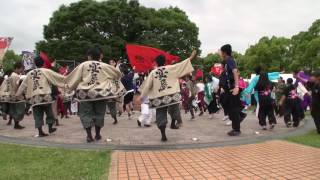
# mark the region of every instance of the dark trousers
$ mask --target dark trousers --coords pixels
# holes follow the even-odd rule
[[[190,97],[188,100],[188,109],[190,112],[192,117],[194,117],[194,108],[192,103],[194,99],[194,97]]]
[[[182,120],[180,112],[179,104],[174,104],[172,105],[159,108],[156,109],[156,121],[158,128],[162,127],[166,127],[168,121],[167,118],[167,113],[168,115],[168,112],[171,117],[172,121],[177,121],[178,123],[182,123]]]
[[[33,114],[35,122],[35,128],[41,128],[44,124],[44,114],[46,114],[46,124],[53,124],[55,117],[54,119],[54,115],[52,111],[52,104],[46,104],[42,105],[37,105],[32,107],[33,110]]]
[[[10,103],[9,106],[9,115],[13,118],[15,122],[19,122],[23,120],[25,114],[25,110],[26,106],[25,107],[25,102],[20,102],[18,103]]]
[[[320,114],[319,109],[318,109],[314,111],[312,110],[311,114],[313,119],[318,133],[320,133]]]
[[[213,99],[207,107],[207,108],[209,112],[209,114],[212,114],[217,112],[218,110],[219,112],[219,109],[217,105],[217,103],[215,97],[213,97]]]
[[[224,116],[228,116],[227,107],[226,109],[226,104],[225,99],[226,101],[226,97],[225,93],[221,93],[223,94],[220,94],[220,98],[219,99],[221,106],[224,111]]]
[[[71,101],[67,101],[69,102],[65,102],[63,103],[64,109],[64,115],[67,116],[68,115],[68,111],[69,111],[71,115]]]
[[[117,115],[117,111],[116,102],[110,102],[112,101],[108,102],[107,101],[107,106],[109,110],[110,114],[113,119],[114,119],[118,118],[116,117]]]
[[[259,106],[259,110],[258,117],[260,126],[265,126],[267,125],[266,120],[267,116],[269,120],[269,124],[271,125],[272,124],[276,124],[276,119],[274,111],[274,109],[273,105],[269,104],[271,105],[264,105],[260,103]]]
[[[299,126],[300,121],[301,117],[300,104],[298,100],[293,99],[288,99],[285,104],[284,111],[284,120],[286,124],[292,120],[294,124],[292,124],[296,127]],[[291,117],[292,115],[292,119]]]
[[[239,94],[235,96],[233,95],[229,92],[225,93],[224,92],[223,104],[224,102],[225,108],[224,110],[227,111],[229,118],[232,122],[232,129],[235,131],[240,131],[240,124],[242,120],[241,116],[240,118],[241,108],[240,96]]]
[[[84,129],[90,128],[94,126],[97,126],[101,128],[104,126],[104,119],[106,112],[107,101],[105,100],[98,100],[96,101],[84,101],[79,103],[79,113],[78,113]]]

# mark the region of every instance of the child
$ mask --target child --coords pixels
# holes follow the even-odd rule
[[[155,60],[158,67],[151,72],[140,88],[141,97],[149,97],[150,103],[150,107],[156,109],[156,119],[157,125],[161,132],[161,141],[167,141],[167,139],[165,131],[167,123],[167,113],[170,113],[173,122],[170,124],[175,125],[170,128],[178,129],[175,124],[175,121],[182,122],[179,105],[181,98],[179,82],[179,78],[180,78],[190,73],[194,70],[192,66],[191,61],[196,55],[196,51],[193,51],[192,55],[186,60],[181,62],[174,65],[169,65],[165,66],[166,59],[163,55],[159,55]]]
[[[318,134],[320,134],[320,111],[319,113],[320,107],[320,73],[319,71],[312,74],[311,78],[310,82],[308,82],[308,87],[311,89],[312,93],[311,114],[313,118],[317,131]]]
[[[279,105],[280,103],[280,106],[284,105],[284,120],[288,128],[289,127],[292,125],[291,118],[292,115],[293,124],[293,127],[298,127],[300,122],[300,101],[297,92],[296,88],[293,84],[293,80],[294,79],[291,78],[287,79],[287,86],[284,91],[284,94],[281,99]]]
[[[72,99],[71,107],[71,111],[72,115],[77,115],[78,111],[78,102],[74,99]]]
[[[219,110],[216,99],[216,92],[218,88],[218,79],[214,78],[216,77],[208,76],[207,79],[207,83],[205,85],[205,97],[204,99],[207,105],[208,110],[210,115],[209,119],[211,119],[213,118],[213,114],[219,111]]]
[[[14,68],[9,79],[10,87],[10,96],[9,111],[9,115],[13,118],[14,122],[14,129],[18,129],[18,130],[22,129],[26,128],[20,125],[20,121],[22,121],[24,117],[26,107],[25,102],[25,100],[23,96],[15,96],[16,93],[20,84],[20,76],[23,71],[23,64],[20,62],[18,62],[14,64]]]
[[[181,90],[182,98],[182,105],[185,111],[185,113],[187,113],[189,109],[188,103],[189,101],[190,95],[191,97],[191,93],[190,91],[187,87],[185,81],[184,83],[183,81]]]
[[[49,132],[50,134],[56,131],[57,129],[53,127],[54,120],[54,116],[52,110],[52,105],[53,101],[51,86],[54,85],[62,88],[65,84],[65,80],[63,76],[51,70],[43,68],[44,64],[44,60],[40,57],[35,57],[34,61],[37,68],[29,72],[17,91],[16,96],[21,96],[25,92],[26,99],[32,106],[35,123],[35,128],[38,128],[39,137],[44,137],[49,135],[43,132],[42,127],[44,124],[44,112],[46,115],[46,124],[48,124]]]
[[[141,115],[140,115],[138,120],[137,121],[139,127],[143,126],[146,127],[151,127],[151,125],[150,125],[152,121],[153,116],[152,109],[149,108],[149,99],[145,97],[142,97],[141,100],[142,101],[141,104]]]
[[[84,62],[77,67],[67,76],[66,80],[68,85],[71,90],[76,90],[76,98],[79,102],[79,111],[78,113],[83,126],[86,131],[87,135],[86,139],[88,143],[95,141],[92,136],[91,130],[94,125],[95,129],[95,140],[101,140],[101,135],[100,133],[101,129],[104,125],[104,119],[106,112],[107,101],[119,98],[121,96],[125,93],[124,87],[120,82],[121,72],[111,65],[100,62],[99,61],[103,55],[101,49],[98,47],[93,47],[88,50],[87,54],[88,60]]]

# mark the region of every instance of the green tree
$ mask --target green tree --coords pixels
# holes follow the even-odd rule
[[[216,63],[221,63],[221,60],[219,54],[215,53],[212,53],[208,54],[205,58],[204,57],[202,61],[203,63],[204,71],[205,73],[209,73],[211,71],[211,67]]]
[[[22,57],[16,54],[15,53],[13,50],[7,50],[3,59],[3,67],[5,72],[12,70],[15,63],[17,62],[21,62],[22,58]]]
[[[258,43],[248,48],[242,60],[244,64],[243,69],[247,72],[245,72],[247,75],[250,74],[250,70],[252,72],[254,68],[255,67],[259,65],[262,66],[265,71],[287,71],[289,70],[288,66],[290,59],[289,53],[290,43],[290,39],[289,39],[282,37],[277,37],[273,36],[272,38],[264,37],[260,39]]]
[[[320,19],[316,20],[308,30],[309,31],[303,31],[292,37],[291,42],[290,53],[292,57],[291,69],[308,69],[312,70],[319,67],[320,45],[319,47],[320,29]]]
[[[178,56],[183,59],[188,57],[194,47],[199,50],[200,42],[198,39],[198,29],[196,25],[189,20],[185,12],[176,7],[165,8],[157,10],[141,6],[136,0],[112,0],[99,2],[92,0],[83,0],[78,2],[70,4],[69,6],[62,5],[58,10],[54,12],[50,20],[49,24],[44,26],[44,40],[37,43],[35,48],[39,51],[44,51],[51,57],[58,59],[67,59],[84,60],[86,49],[95,44],[99,44],[103,50],[105,55],[105,60],[111,58],[122,59],[126,58],[125,43],[133,43],[156,47]]]

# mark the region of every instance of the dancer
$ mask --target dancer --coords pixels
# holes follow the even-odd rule
[[[9,107],[11,88],[10,84],[9,77],[8,75],[5,75],[2,83],[0,87],[0,98],[2,110],[3,114],[2,113],[3,119],[4,120],[8,120],[8,121],[7,124],[8,126],[11,125],[12,121],[12,118],[9,114],[9,121],[8,119],[9,109],[10,111]]]
[[[225,109],[223,110],[227,110],[228,115],[230,119],[232,122],[232,130],[227,134],[230,136],[239,136],[241,133],[240,128],[240,124],[243,119],[242,120],[240,116],[241,108],[242,104],[241,106],[239,91],[239,81],[238,70],[235,62],[232,56],[232,49],[231,45],[227,44],[223,46],[222,46],[220,50],[220,55],[224,62],[224,66],[225,66],[224,70],[221,76],[222,76],[222,81],[221,83],[225,98],[224,96]]]
[[[126,110],[128,114],[128,118],[130,119],[132,114],[131,112],[133,108],[132,104],[134,96],[134,87],[133,83],[134,73],[130,72],[127,66],[123,71],[124,75],[121,79],[121,81],[125,88],[127,92],[126,93],[124,97],[123,105],[125,112]]]
[[[309,88],[312,92],[312,99],[311,110],[311,114],[314,120],[315,125],[317,130],[317,133],[320,134],[320,97],[320,71],[313,73],[311,77],[310,82],[308,82],[308,86]]]
[[[149,106],[149,99],[146,97],[141,97],[141,115],[140,115],[138,120],[137,121],[138,126],[140,127],[144,126],[145,127],[151,127],[151,124],[153,116],[153,109],[150,109]]]
[[[204,101],[206,102],[210,117],[208,118],[211,119],[212,119],[214,114],[215,113],[219,111],[219,109],[217,105],[216,97],[216,93],[218,88],[218,83],[219,83],[218,79],[214,78],[216,77],[208,76],[207,79],[207,83],[205,85],[205,96]]]
[[[167,141],[166,133],[167,117],[168,112],[171,116],[172,120],[171,127],[173,129],[177,129],[175,122],[178,121],[182,122],[179,105],[181,98],[179,82],[179,78],[180,78],[194,71],[194,68],[192,67],[191,60],[195,58],[196,54],[196,51],[193,51],[192,55],[188,59],[174,65],[169,65],[165,66],[166,58],[162,55],[158,56],[155,60],[158,67],[152,71],[142,85],[140,89],[141,97],[149,97],[150,105],[151,108],[156,108],[156,121],[157,125],[161,132],[162,137],[160,141]]]
[[[76,98],[79,102],[79,111],[78,113],[83,126],[86,131],[87,135],[86,141],[89,143],[94,141],[91,130],[94,125],[95,128],[95,140],[101,140],[101,135],[100,133],[101,129],[104,125],[104,118],[106,113],[106,109],[107,101],[116,99],[123,95],[125,92],[123,85],[120,82],[121,72],[112,66],[99,61],[101,58],[102,53],[99,47],[93,47],[88,50],[87,54],[88,60],[84,62],[77,67],[67,76],[66,81],[68,85],[71,90],[76,90]]]
[[[193,102],[195,98],[196,92],[195,86],[192,80],[192,76],[191,75],[187,75],[186,78],[186,86],[189,91],[190,91],[190,95],[188,99],[188,111],[190,111],[191,115],[191,119],[194,119],[195,117],[194,113],[194,109]]]
[[[255,89],[258,93],[259,101],[259,106],[258,115],[259,123],[263,130],[267,130],[266,124],[266,120],[267,116],[269,120],[270,129],[274,129],[276,122],[276,118],[274,112],[273,100],[271,96],[271,94],[273,87],[272,83],[269,79],[267,73],[261,73]]]
[[[23,71],[23,64],[20,62],[18,62],[14,64],[13,72],[9,78],[10,88],[10,94],[9,113],[12,118],[13,118],[14,122],[14,129],[23,129],[26,127],[21,126],[20,123],[23,120],[25,113],[26,106],[24,97],[22,96],[15,96],[20,84],[20,76]]]
[[[287,87],[284,91],[284,94],[281,99],[279,104],[282,106],[284,105],[284,120],[287,127],[291,127],[292,125],[291,118],[293,122],[293,127],[298,127],[300,122],[300,102],[299,98],[297,94],[297,90],[295,86],[293,84],[293,80],[294,79],[290,78],[288,79],[287,80]],[[292,115],[292,119],[291,117]]]
[[[206,110],[204,98],[205,98],[205,84],[204,84],[202,79],[198,79],[198,83],[196,85],[197,90],[197,94],[198,106],[200,110],[200,112],[199,116],[202,116],[205,110]]]
[[[37,68],[29,72],[26,77],[21,84],[15,96],[21,96],[25,92],[26,99],[32,106],[34,119],[35,121],[35,126],[38,130],[39,136],[40,137],[48,136],[49,135],[43,132],[42,127],[44,124],[44,112],[46,115],[46,125],[47,123],[50,135],[58,129],[54,128],[53,129],[54,117],[51,106],[53,102],[51,85],[54,85],[63,88],[65,85],[64,76],[61,75],[51,70],[43,68],[44,60],[40,57],[35,57],[34,61]]]

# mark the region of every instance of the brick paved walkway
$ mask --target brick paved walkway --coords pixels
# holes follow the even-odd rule
[[[122,152],[118,151],[113,153],[112,158],[112,165],[110,175],[110,180],[117,179],[127,179],[131,180],[138,179],[226,179],[320,179],[320,149],[304,146],[283,141],[270,141],[262,143],[237,146],[201,149],[185,150],[159,151],[142,151]]]

